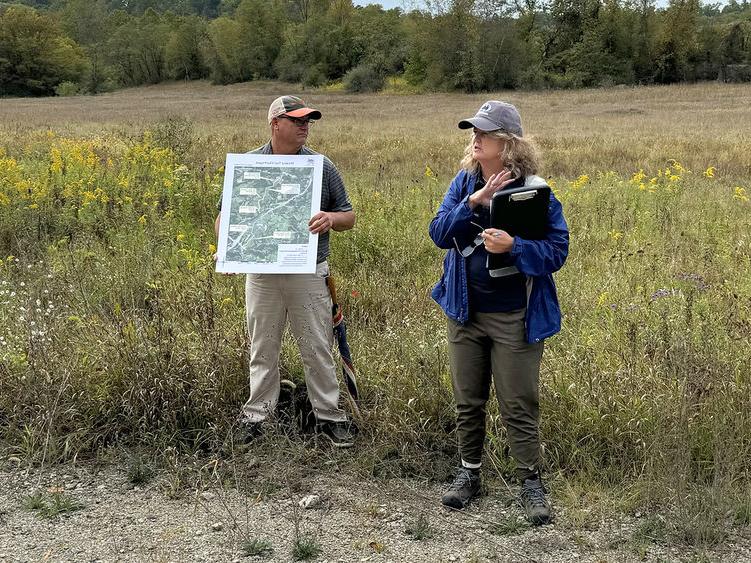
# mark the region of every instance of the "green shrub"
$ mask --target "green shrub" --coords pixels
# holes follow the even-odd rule
[[[302,81],[305,86],[318,87],[326,83],[327,79],[326,75],[321,65],[316,65],[305,70],[302,76]]]
[[[343,80],[346,88],[349,92],[358,93],[376,92],[382,89],[385,83],[385,79],[383,75],[379,73],[376,69],[368,65],[361,65],[354,68],[347,73]]]
[[[56,95],[61,97],[65,97],[79,95],[81,91],[80,85],[74,82],[66,81],[57,85],[54,90]]]

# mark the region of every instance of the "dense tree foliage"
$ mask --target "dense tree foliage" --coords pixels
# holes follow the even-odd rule
[[[424,0],[424,11],[383,10],[380,6],[355,7],[350,0],[26,0],[22,2],[0,2],[0,95],[41,95],[76,92],[95,93],[124,86],[206,78],[222,83],[275,78],[315,86],[341,80],[353,91],[371,91],[382,87],[387,77],[400,77],[414,88],[473,91],[507,88],[559,88],[704,80],[751,81],[751,9],[746,0],[704,5],[698,0],[669,0],[669,5],[658,9],[652,0]]]
[[[62,82],[79,80],[83,76],[85,65],[85,57],[80,47],[69,37],[64,34],[54,19],[31,8],[19,5],[9,7],[0,13],[0,95],[14,95],[21,94],[44,95],[53,93],[56,86]]]

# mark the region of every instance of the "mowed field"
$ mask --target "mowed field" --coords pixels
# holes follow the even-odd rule
[[[453,172],[457,150],[466,140],[455,126],[459,118],[472,114],[486,98],[501,98],[517,105],[522,112],[525,130],[539,141],[545,152],[548,174],[574,176],[584,171],[616,170],[626,173],[639,166],[660,166],[672,158],[696,170],[710,161],[727,176],[749,177],[748,136],[743,134],[748,121],[751,90],[748,86],[711,84],[550,92],[509,92],[471,95],[443,94],[412,96],[353,95],[300,91],[297,86],[284,87],[276,83],[256,83],[220,86],[194,82],[125,90],[95,97],[3,99],[0,105],[0,117],[7,144],[31,130],[49,128],[61,134],[86,137],[113,134],[134,134],[170,115],[188,119],[201,137],[213,136],[224,145],[205,149],[206,157],[216,161],[227,150],[242,150],[266,137],[265,117],[269,101],[282,91],[296,92],[324,110],[325,119],[317,125],[310,144],[329,152],[344,165],[350,157],[358,169],[371,164],[372,153],[388,152],[387,162],[425,161]],[[386,145],[403,140],[413,151],[389,151]],[[444,157],[435,152],[446,149],[453,151]]]
[[[553,92],[396,96],[301,92],[325,117],[311,129],[309,146],[328,155],[342,171],[359,220],[353,232],[334,234],[332,264],[344,306],[363,396],[358,453],[346,463],[361,475],[444,479],[456,461],[444,318],[428,294],[440,275],[442,254],[427,237],[427,226],[456,170],[469,136],[455,127],[459,119],[471,116],[485,99],[504,99],[519,106],[526,131],[542,147],[545,175],[561,200],[572,233],[569,261],[556,276],[564,319],[564,330],[547,343],[542,376],[542,436],[555,499],[573,509],[583,527],[614,512],[649,514],[642,540],[702,546],[722,544],[731,529],[747,530],[751,519],[751,160],[751,87],[706,84],[698,85]],[[29,465],[67,460],[114,446],[146,448],[157,461],[161,452],[229,452],[234,418],[247,393],[242,279],[213,274],[213,226],[225,152],[245,152],[267,140],[266,112],[271,99],[296,87],[269,83],[226,86],[193,83],[134,89],[95,97],[0,100],[0,448]],[[488,466],[493,475],[506,475],[511,467],[496,406],[489,408]],[[282,363],[284,376],[301,381],[303,370],[292,339],[286,338]],[[282,463],[312,464],[311,456],[292,442]],[[277,450],[271,438],[257,446],[260,456]]]

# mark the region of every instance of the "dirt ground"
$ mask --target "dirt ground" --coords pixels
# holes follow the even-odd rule
[[[441,485],[402,479],[375,480],[343,475],[334,467],[327,471],[311,470],[304,464],[278,471],[280,479],[229,478],[237,469],[220,468],[217,460],[205,462],[192,484],[180,468],[158,471],[141,485],[133,485],[140,472],[128,463],[70,464],[43,470],[24,468],[17,458],[0,461],[0,561],[140,561],[155,562],[292,561],[295,539],[306,539],[321,550],[313,559],[320,562],[423,562],[538,561],[543,562],[592,561],[751,561],[751,542],[746,535],[734,533],[723,546],[700,552],[668,545],[634,540],[639,518],[623,516],[583,524],[557,505],[555,523],[534,529],[525,524],[511,494],[493,484],[473,506],[462,512],[450,512],[439,505]],[[249,540],[256,539],[270,548],[262,556],[246,555]],[[245,469],[264,464],[255,457],[236,461]],[[53,509],[34,508],[29,496],[41,490],[41,504]],[[293,481],[284,482],[290,471],[298,477]],[[72,507],[78,508],[55,515],[54,511]],[[306,509],[299,505],[305,501],[313,504]],[[242,483],[240,489],[227,483]]]

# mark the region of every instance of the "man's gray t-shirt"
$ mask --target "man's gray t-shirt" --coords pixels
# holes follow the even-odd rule
[[[323,168],[320,210],[328,212],[340,212],[349,211],[353,209],[347,194],[342,177],[331,160],[323,155]],[[319,234],[317,252],[317,263],[323,262],[330,255],[329,238],[329,232]],[[273,154],[271,141],[263,145],[247,154]],[[297,154],[306,155],[320,154],[303,145]],[[221,197],[217,209],[221,209]]]

